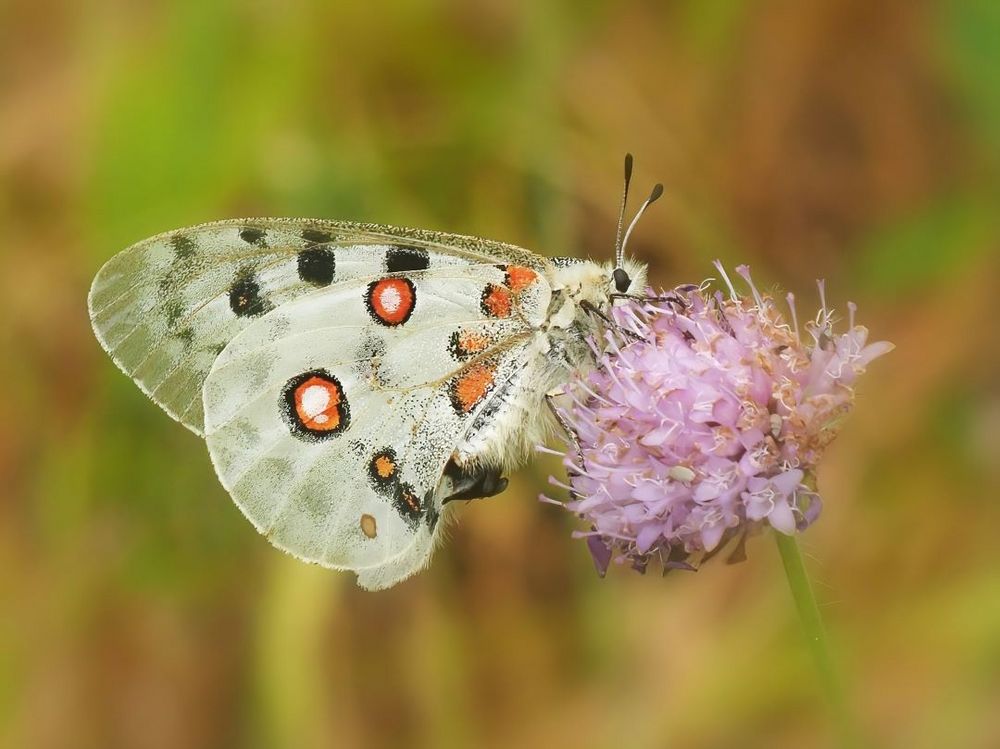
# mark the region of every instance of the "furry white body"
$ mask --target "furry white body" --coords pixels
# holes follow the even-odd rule
[[[587,371],[595,365],[587,338],[598,333],[600,318],[584,308],[586,304],[607,315],[614,290],[610,281],[613,266],[608,263],[560,258],[561,263],[548,262],[544,273],[553,294],[546,317],[524,346],[524,357],[530,368],[525,380],[530,386],[516,389],[507,408],[497,414],[488,430],[465,439],[455,448],[458,461],[510,470],[522,464],[538,444],[546,442],[553,429],[559,428],[545,399],[568,380],[574,371]],[[626,260],[626,267],[635,288],[645,288],[646,267]]]

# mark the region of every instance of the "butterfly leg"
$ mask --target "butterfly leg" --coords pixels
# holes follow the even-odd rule
[[[552,415],[565,433],[568,439],[572,441],[578,453],[581,448],[579,440],[576,433],[569,424],[563,414],[557,407],[555,403],[555,398],[566,394],[565,390],[560,387],[552,390],[545,394],[545,402]]]
[[[643,337],[636,333],[623,327],[614,321],[607,315],[587,300],[582,300],[579,306],[586,312],[599,318],[613,330],[627,338],[631,338],[634,340],[644,340]]]
[[[445,467],[444,478],[450,479],[451,485],[448,495],[443,499],[443,503],[458,500],[469,500],[493,497],[504,491],[508,485],[508,479],[500,475],[500,469],[492,467],[480,467],[466,468],[461,466],[452,458]]]

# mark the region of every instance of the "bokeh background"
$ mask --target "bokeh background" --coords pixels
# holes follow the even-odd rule
[[[278,1],[81,2],[9,0],[0,6],[0,368],[0,744],[11,747],[827,747],[836,742],[771,539],[754,538],[747,563],[658,578],[619,570],[599,580],[569,514],[535,500],[556,464],[540,460],[517,474],[504,497],[471,505],[428,571],[388,592],[363,594],[349,576],[300,565],[260,539],[217,484],[202,442],[166,417],[114,368],[91,335],[84,302],[91,277],[115,251],[150,234],[207,220],[244,215],[298,215],[377,221],[490,236],[549,254],[610,256],[624,151],[636,153],[636,194],[663,180],[667,195],[646,217],[631,246],[660,286],[705,278],[713,258],[750,263],[758,280],[792,289],[808,308],[817,302],[813,279],[824,276],[835,305],[854,299],[874,336],[899,346],[862,380],[857,408],[819,473],[826,514],[801,540],[858,719],[872,746],[1000,747],[1000,348],[996,317],[1000,280],[1000,5],[992,0],[689,0],[669,3],[403,0],[373,4]]]

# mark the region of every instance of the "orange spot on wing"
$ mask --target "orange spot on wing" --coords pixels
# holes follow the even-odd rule
[[[507,285],[513,293],[517,294],[536,280],[537,276],[536,272],[529,268],[523,266],[513,265],[506,266],[506,273]]]
[[[481,402],[493,387],[496,369],[495,365],[488,363],[478,363],[470,366],[452,382],[451,393],[453,406],[461,414],[468,414]]]
[[[475,331],[462,331],[459,335],[459,345],[464,352],[471,353],[479,352],[488,347],[489,340],[485,334]]]
[[[396,468],[394,461],[388,455],[380,455],[375,458],[374,466],[376,471],[381,478],[386,479],[391,478],[395,472]]]
[[[295,406],[297,415],[303,426],[310,430],[323,432],[335,430],[341,425],[341,409],[342,393],[340,387],[335,383],[318,376],[313,376],[298,386],[295,391]],[[325,394],[326,400],[322,408],[317,409],[314,404],[319,400],[318,394]]]
[[[483,293],[481,304],[483,311],[489,316],[497,318],[505,318],[510,315],[512,308],[512,301],[511,294],[506,288],[492,284],[488,284]]]
[[[457,331],[452,334],[450,342],[450,350],[456,358],[461,360],[470,357],[487,349],[490,344],[490,340],[488,336],[481,331],[465,329]]]
[[[360,519],[360,528],[365,536],[370,539],[375,538],[377,534],[377,525],[376,520],[371,514],[363,514]]]

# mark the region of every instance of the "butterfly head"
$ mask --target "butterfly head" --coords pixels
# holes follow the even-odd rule
[[[623,257],[613,265],[609,263],[605,266],[609,281],[607,291],[608,297],[612,299],[624,296],[642,296],[646,285],[647,270],[646,265],[630,258]]]

